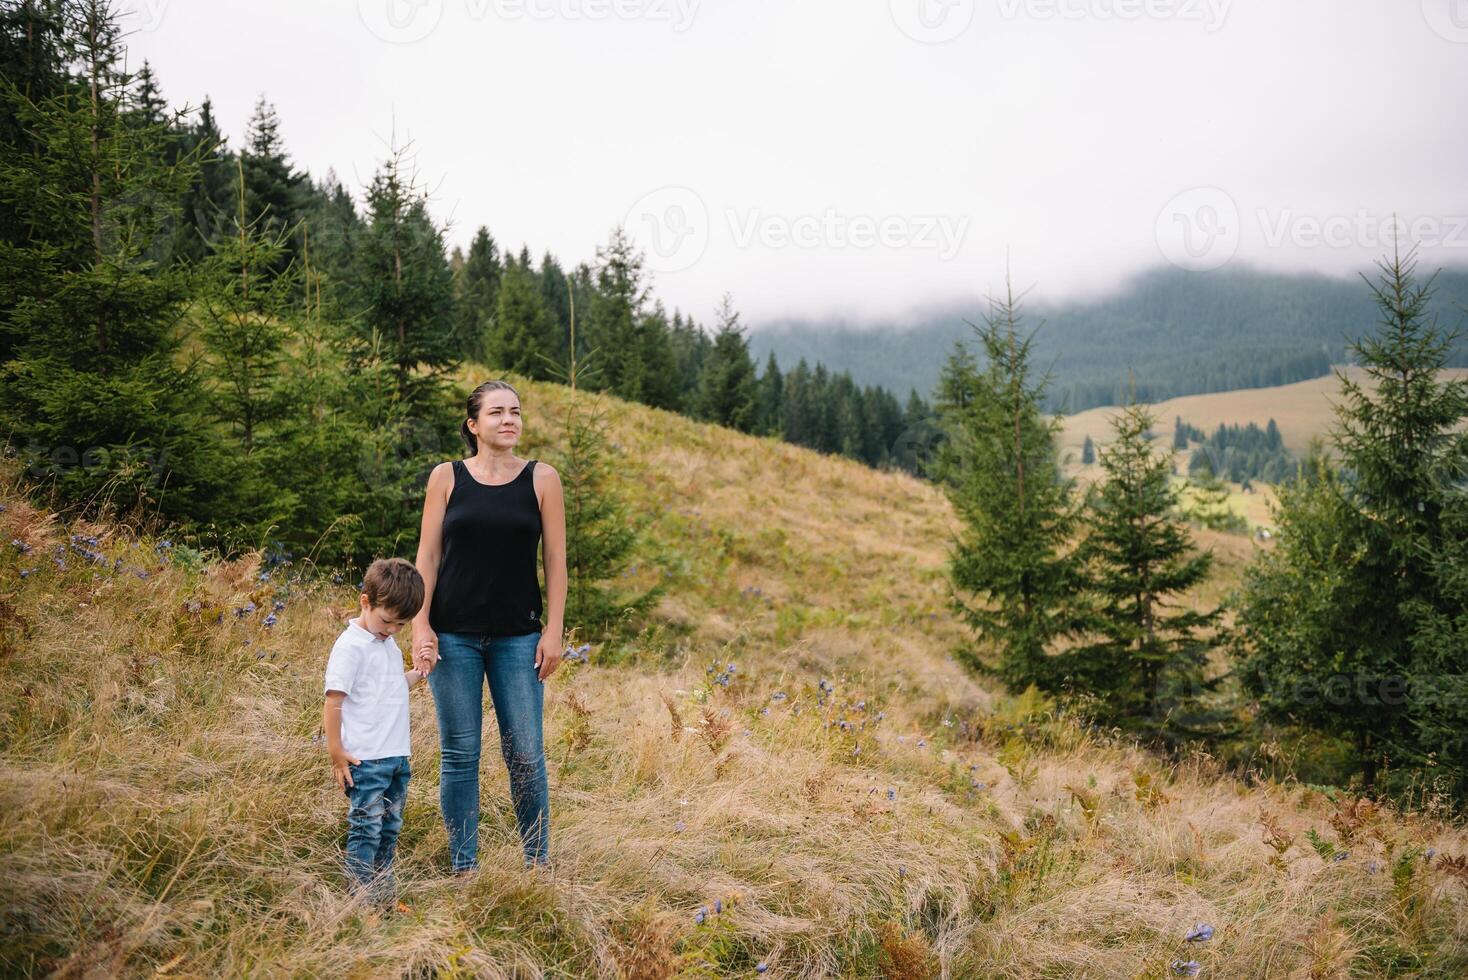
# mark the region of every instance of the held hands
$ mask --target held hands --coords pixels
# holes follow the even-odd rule
[[[350,766],[360,764],[361,760],[352,756],[344,751],[337,752],[333,751],[331,756],[333,775],[342,791],[346,793],[347,787],[353,787],[354,783],[350,771]]]
[[[432,670],[439,658],[438,649],[438,641],[436,633],[425,624],[415,623],[413,633],[413,653],[412,657],[414,666],[425,678]]]

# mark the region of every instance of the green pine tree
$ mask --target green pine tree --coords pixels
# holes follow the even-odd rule
[[[1338,373],[1343,391],[1331,440],[1339,461],[1339,471],[1312,457],[1298,481],[1281,488],[1277,516],[1280,544],[1247,571],[1238,611],[1240,676],[1269,718],[1296,718],[1352,742],[1365,786],[1374,787],[1383,765],[1394,760],[1403,771],[1463,760],[1439,754],[1461,744],[1462,701],[1443,705],[1443,695],[1461,694],[1464,657],[1456,627],[1462,617],[1461,540],[1464,474],[1468,472],[1468,444],[1460,427],[1468,416],[1468,382],[1440,377],[1455,334],[1441,330],[1427,312],[1432,282],[1417,283],[1414,249],[1379,262],[1380,274],[1371,289],[1382,316],[1378,328],[1349,347],[1371,382],[1364,385]]]
[[[247,537],[288,517],[288,472],[295,460],[281,454],[273,438],[277,427],[297,408],[288,397],[282,377],[300,283],[295,264],[288,263],[283,272],[274,272],[288,247],[285,232],[263,233],[261,219],[246,219],[246,188],[242,167],[238,161],[237,206],[233,231],[215,238],[197,279],[192,315],[201,349],[200,366],[207,410],[213,420],[223,425],[235,447],[239,470],[226,500],[214,502],[221,524],[241,525]]]
[[[627,400],[644,402],[648,385],[640,326],[644,317],[648,291],[642,269],[643,258],[620,226],[614,229],[606,247],[597,250],[596,288],[589,317],[590,344],[597,351],[598,371],[593,383],[601,390],[608,390]]]
[[[1080,580],[1074,555],[1068,550],[1077,515],[1072,486],[1060,473],[1055,446],[1061,421],[1042,412],[1046,381],[1034,377],[1031,348],[1033,336],[1020,337],[1021,308],[1010,289],[1001,300],[992,300],[982,326],[972,325],[988,361],[980,372],[960,349],[948,363],[937,409],[947,437],[942,449],[941,476],[963,526],[951,548],[948,566],[953,592],[952,606],[973,631],[976,640],[998,657],[992,665],[974,648],[960,651],[968,665],[1002,680],[1011,691],[1022,691],[1030,685],[1053,690],[1059,681],[1050,658],[1055,643],[1077,629],[1076,595]]]
[[[703,364],[695,401],[695,417],[743,432],[751,432],[755,428],[757,409],[757,385],[755,367],[748,350],[748,342],[730,295],[725,293],[717,313],[718,325],[712,348]]]
[[[307,176],[293,167],[285,149],[280,120],[274,106],[261,94],[248,123],[246,141],[241,154],[247,187],[246,213],[250,223],[259,223],[261,232],[272,237],[287,236],[290,246],[278,259],[274,271],[283,271],[287,263],[297,258],[299,225],[307,210],[310,185]]]
[[[538,379],[550,378],[556,365],[554,358],[554,320],[534,279],[534,273],[518,263],[512,263],[504,272],[496,290],[495,311],[484,341],[486,363],[503,370]]]
[[[67,8],[54,57],[34,55],[39,62],[75,64],[79,74],[75,84],[30,87],[39,100],[8,78],[0,78],[0,116],[15,122],[7,131],[30,134],[19,142],[0,145],[0,362],[0,426],[31,460],[31,476],[53,487],[61,499],[94,510],[137,506],[170,521],[206,517],[212,499],[233,480],[232,461],[201,414],[198,375],[181,355],[178,325],[190,287],[185,268],[165,263],[181,198],[199,162],[186,153],[167,164],[168,122],[146,125],[126,115],[133,78],[123,70],[118,18],[103,0],[86,0]]]
[[[357,241],[352,271],[354,296],[362,312],[360,324],[369,343],[374,332],[396,368],[394,380],[399,399],[419,418],[437,414],[447,373],[459,364],[463,345],[457,334],[454,317],[452,274],[445,254],[443,234],[428,213],[426,195],[415,186],[407,169],[407,149],[396,147],[373,178],[366,195],[366,223]]]
[[[782,426],[781,411],[783,404],[783,377],[773,350],[768,353],[765,367],[759,381],[757,399],[758,406],[756,432],[762,435],[779,437]]]
[[[781,413],[782,437],[793,444],[808,446],[812,445],[811,437],[815,429],[813,422],[813,409],[810,392],[811,374],[807,361],[803,357],[798,360],[796,367],[784,377]]]
[[[652,310],[644,314],[639,321],[636,337],[639,352],[640,372],[643,378],[641,399],[646,405],[671,411],[686,412],[688,395],[681,387],[671,331],[663,304],[658,300]]]
[[[481,226],[471,242],[468,254],[454,270],[454,293],[459,335],[465,339],[464,356],[482,363],[500,363],[491,359],[488,351],[498,306],[497,294],[505,271],[500,258],[498,246],[486,227]]]
[[[627,594],[612,584],[627,567],[640,534],[627,513],[626,506],[612,479],[616,458],[607,438],[602,394],[573,391],[564,426],[565,448],[556,462],[564,487],[568,583],[565,624],[568,629],[580,629],[583,636],[605,636],[648,612],[664,594],[665,587],[660,583],[639,594]],[[568,372],[563,380],[573,380]]]
[[[1133,403],[1111,417],[1114,440],[1099,454],[1104,480],[1088,495],[1086,523],[1089,531],[1076,552],[1086,574],[1088,595],[1094,600],[1088,640],[1062,657],[1072,688],[1097,696],[1096,713],[1106,721],[1168,737],[1203,734],[1198,728],[1198,697],[1217,683],[1206,677],[1207,652],[1213,641],[1201,635],[1216,626],[1222,611],[1188,609],[1181,598],[1207,578],[1213,555],[1195,551],[1187,525],[1177,513],[1177,493],[1171,482],[1170,456],[1154,449],[1148,432],[1155,419],[1145,406]]]

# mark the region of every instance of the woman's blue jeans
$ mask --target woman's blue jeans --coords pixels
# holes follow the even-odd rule
[[[487,681],[500,734],[501,752],[508,770],[511,795],[527,864],[548,862],[549,798],[542,728],[544,689],[534,662],[540,632],[496,638],[487,634],[440,632],[438,636],[439,659],[428,678],[434,697],[440,733],[441,753],[440,801],[449,839],[451,865],[454,871],[476,868],[480,804],[479,780],[484,685]]]

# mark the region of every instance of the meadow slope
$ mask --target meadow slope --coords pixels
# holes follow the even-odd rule
[[[481,873],[468,883],[449,878],[437,796],[437,734],[429,690],[413,692],[413,777],[398,865],[407,912],[373,924],[345,897],[338,862],[345,812],[319,739],[322,670],[329,646],[356,604],[354,588],[247,557],[231,562],[198,560],[179,544],[114,526],[70,524],[27,503],[4,470],[0,571],[0,971],[17,975],[638,977],[781,977],[1166,977],[1175,961],[1197,961],[1201,977],[1459,977],[1468,972],[1468,882],[1443,858],[1468,853],[1468,832],[1433,813],[1382,811],[1327,789],[1227,776],[1202,754],[1174,766],[1030,700],[991,692],[949,656],[964,634],[947,609],[943,564],[954,517],[940,491],[915,479],[607,398],[609,434],[621,451],[616,478],[644,535],[625,587],[666,586],[656,617],[624,644],[593,643],[589,664],[566,663],[547,683],[546,745],[551,778],[551,875],[523,871],[493,722],[486,712]],[[525,457],[557,460],[568,389],[525,382]],[[1251,545],[1231,538],[1224,575],[1234,575]],[[1214,927],[1210,940],[1183,940],[1198,922]]]

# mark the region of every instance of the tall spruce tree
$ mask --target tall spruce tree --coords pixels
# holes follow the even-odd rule
[[[181,355],[177,327],[190,286],[181,266],[161,264],[180,200],[198,164],[189,154],[165,163],[168,123],[146,125],[125,116],[132,79],[123,69],[117,16],[103,0],[85,0],[66,7],[55,55],[35,58],[76,67],[75,83],[30,89],[46,93],[38,100],[7,78],[0,79],[0,102],[21,142],[0,145],[0,223],[8,233],[0,238],[0,424],[32,460],[32,476],[53,485],[62,499],[95,509],[106,504],[139,505],[170,520],[207,515],[209,502],[231,481],[230,461],[199,411],[198,377]]]
[[[755,368],[749,353],[747,339],[730,295],[725,293],[716,314],[718,325],[712,348],[702,366],[695,404],[695,417],[743,432],[753,431],[756,422],[757,392]]]
[[[663,303],[659,300],[641,318],[636,336],[643,379],[641,401],[650,406],[671,411],[688,412],[689,392],[685,391],[679,377],[671,330]]]
[[[1280,544],[1247,571],[1238,611],[1240,672],[1246,687],[1270,718],[1297,718],[1352,742],[1365,786],[1374,787],[1382,767],[1391,759],[1407,770],[1444,759],[1428,756],[1461,744],[1461,734],[1445,734],[1441,721],[1463,719],[1463,707],[1440,703],[1460,683],[1468,659],[1452,625],[1463,619],[1459,538],[1468,444],[1459,428],[1468,416],[1468,382],[1439,376],[1455,333],[1443,331],[1427,313],[1432,283],[1416,281],[1414,250],[1380,261],[1377,281],[1369,284],[1381,315],[1378,328],[1349,347],[1371,384],[1362,384],[1338,371],[1343,393],[1331,439],[1339,461],[1339,472],[1317,458],[1307,461],[1302,477],[1281,489],[1278,516]]]
[[[647,612],[665,590],[661,583],[638,595],[629,595],[615,586],[614,581],[627,566],[638,536],[621,496],[612,485],[611,476],[614,457],[607,439],[601,393],[574,392],[565,422],[565,450],[558,462],[565,494],[568,581],[566,623],[568,627],[580,626],[592,635],[604,635],[625,619]]]
[[[443,233],[428,213],[426,195],[416,186],[408,168],[407,147],[396,147],[379,168],[367,190],[365,227],[358,237],[352,270],[354,293],[362,314],[360,322],[367,340],[376,332],[386,356],[397,366],[394,379],[399,399],[420,419],[436,414],[446,374],[460,362],[462,347],[454,319],[452,276],[444,249]]]
[[[761,435],[779,437],[782,426],[781,412],[783,404],[783,377],[773,350],[768,353],[764,370],[759,379],[757,397],[757,421],[755,431]]]
[[[679,386],[683,391],[695,393],[698,389],[703,366],[712,348],[712,343],[708,336],[692,317],[684,318],[680,311],[675,310],[670,329],[670,342],[673,350]],[[689,405],[691,411],[696,406]]]
[[[1093,604],[1088,625],[1091,638],[1062,655],[1061,663],[1071,689],[1096,696],[1096,713],[1106,721],[1169,738],[1209,735],[1202,730],[1201,696],[1216,687],[1217,679],[1207,677],[1207,653],[1214,640],[1203,634],[1216,626],[1222,611],[1188,609],[1181,598],[1208,577],[1213,554],[1195,551],[1187,525],[1177,512],[1177,493],[1171,481],[1171,457],[1154,449],[1149,434],[1155,419],[1145,406],[1132,403],[1111,417],[1114,440],[1099,453],[1104,479],[1088,496],[1086,516],[1087,534],[1077,551]]]
[[[288,246],[286,231],[261,231],[265,221],[247,218],[247,187],[241,162],[237,160],[236,210],[232,229],[209,242],[209,253],[197,276],[191,316],[201,351],[200,368],[209,416],[226,429],[239,468],[227,498],[214,502],[219,525],[239,525],[247,540],[290,517],[289,471],[296,462],[275,439],[280,424],[300,407],[290,399],[284,373],[300,285],[296,263],[287,262],[283,271],[277,271]]]
[[[1072,485],[1060,472],[1055,446],[1061,422],[1041,411],[1047,381],[1035,377],[1031,352],[1033,334],[1021,337],[1022,309],[1010,288],[1001,299],[992,299],[981,326],[972,324],[987,361],[982,371],[967,365],[962,355],[950,360],[938,413],[947,433],[940,472],[963,527],[951,545],[948,563],[953,608],[971,628],[977,641],[998,657],[994,664],[973,646],[959,651],[964,661],[978,671],[998,677],[1012,691],[1022,691],[1032,684],[1046,691],[1058,685],[1050,652],[1058,640],[1077,631],[1080,620],[1075,597],[1082,580],[1069,545],[1078,515]]]
[[[500,257],[498,246],[486,227],[480,226],[470,244],[469,250],[461,265],[454,269],[454,292],[459,334],[464,338],[464,356],[482,362],[488,359],[489,339],[497,309],[497,293],[505,270]]]
[[[393,363],[367,349],[369,343],[353,325],[329,276],[315,262],[315,239],[308,228],[302,242],[301,277],[303,304],[290,318],[292,337],[283,352],[287,362],[280,378],[284,398],[292,407],[278,425],[273,452],[290,463],[277,469],[276,478],[289,492],[289,515],[277,529],[285,544],[323,563],[350,563],[363,567],[375,556],[395,551],[403,526],[421,500],[422,459],[404,459],[404,452],[416,449],[411,443],[396,444],[396,434],[404,431],[404,409],[396,397]],[[426,464],[438,462],[436,454]]]
[[[496,291],[496,309],[484,343],[486,361],[497,368],[537,379],[551,378],[557,365],[554,358],[556,324],[534,277],[534,271],[515,261],[506,268]]]
[[[797,445],[812,445],[811,438],[816,429],[813,416],[814,407],[811,392],[811,372],[805,358],[801,357],[794,368],[785,376],[781,413],[782,435],[785,440]]]
[[[589,334],[597,357],[599,369],[594,383],[600,388],[611,391],[624,399],[639,401],[644,399],[647,382],[640,332],[648,294],[642,267],[642,257],[621,226],[614,229],[607,245],[597,251],[596,287],[589,319]]]
[[[246,141],[241,153],[247,185],[246,217],[253,223],[259,222],[261,232],[272,237],[288,235],[289,248],[277,259],[274,271],[283,271],[287,263],[297,257],[299,225],[307,210],[310,185],[307,176],[293,168],[286,151],[279,116],[274,106],[262,94],[258,99],[248,124]]]
[[[228,233],[232,199],[237,185],[236,155],[231,152],[215,117],[212,101],[206,97],[200,107],[198,117],[188,128],[182,138],[189,150],[199,156],[199,170],[184,195],[179,233],[174,244],[175,255],[189,261],[202,261],[208,251],[208,244],[219,235]]]

